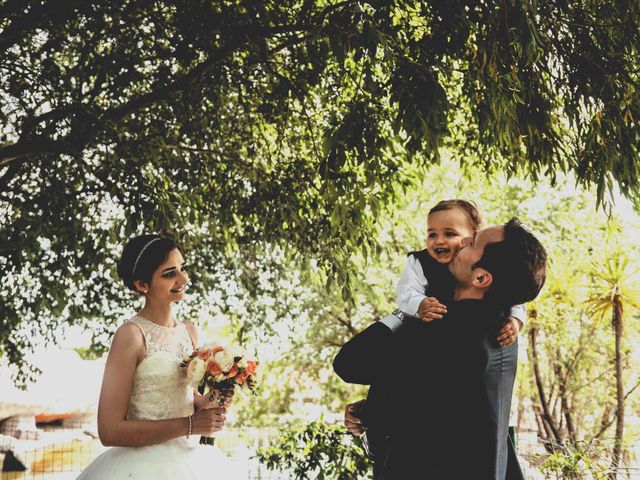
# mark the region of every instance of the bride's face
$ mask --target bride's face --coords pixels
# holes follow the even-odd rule
[[[186,265],[182,253],[177,249],[170,251],[166,259],[153,273],[146,296],[148,298],[152,298],[156,301],[165,302],[179,301],[183,299],[188,282],[188,275],[186,271]]]

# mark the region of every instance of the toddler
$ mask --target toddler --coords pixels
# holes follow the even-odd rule
[[[446,302],[448,294],[453,291],[452,279],[448,272],[448,265],[462,245],[462,238],[471,237],[480,229],[482,221],[477,208],[470,202],[458,199],[440,201],[429,211],[427,219],[427,248],[418,252],[410,252],[406,265],[399,280],[396,291],[398,308],[406,314],[418,317],[427,322],[441,318],[446,311],[446,305],[440,301]],[[524,305],[518,305],[511,308],[510,314],[498,333],[497,341],[504,346],[513,343],[524,323],[526,311]]]

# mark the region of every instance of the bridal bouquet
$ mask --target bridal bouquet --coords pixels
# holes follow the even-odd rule
[[[182,365],[187,368],[187,380],[202,393],[209,391],[209,399],[213,400],[216,391],[221,393],[228,390],[234,390],[237,386],[250,391],[255,390],[256,384],[257,361],[248,358],[244,352],[235,346],[225,346],[213,344],[197,350],[192,353],[183,361]],[[223,395],[218,395],[220,405],[224,403]]]
[[[199,393],[204,395],[208,391],[209,400],[213,400],[217,393],[218,401],[221,407],[225,402],[224,391],[233,391],[236,387],[253,392],[256,386],[257,361],[247,358],[246,354],[237,347],[212,344],[203,348],[196,350],[183,360],[182,366],[187,368],[187,378],[190,384],[197,388]],[[214,439],[205,437],[201,437],[200,443],[213,445]]]

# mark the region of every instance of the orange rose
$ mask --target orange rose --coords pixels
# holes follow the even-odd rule
[[[236,364],[234,363],[232,367],[226,374],[227,377],[229,378],[233,378],[238,372],[238,368]]]
[[[238,374],[235,380],[239,385],[241,385],[248,379],[250,375],[248,371],[245,368],[245,370]]]
[[[247,371],[249,375],[253,375],[256,373],[257,369],[257,362],[254,360],[247,360],[247,367],[245,371]]]
[[[215,376],[219,375],[223,373],[218,364],[214,361],[209,361],[207,364],[207,371],[210,375]]]

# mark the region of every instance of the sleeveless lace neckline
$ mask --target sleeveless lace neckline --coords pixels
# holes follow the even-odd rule
[[[152,321],[138,314],[131,319],[137,319],[141,320],[146,323],[155,325],[157,327],[170,330],[173,329],[178,328],[179,324],[180,323],[173,319],[174,325],[172,326],[165,326]]]
[[[127,417],[131,419],[160,419],[181,417],[193,414],[193,389],[188,383],[186,377],[186,369],[180,366],[183,359],[193,351],[193,346],[186,325],[182,322],[176,322],[175,327],[164,327],[148,320],[136,314],[129,322],[135,324],[140,330],[144,338],[146,351],[144,357],[136,368]]]

